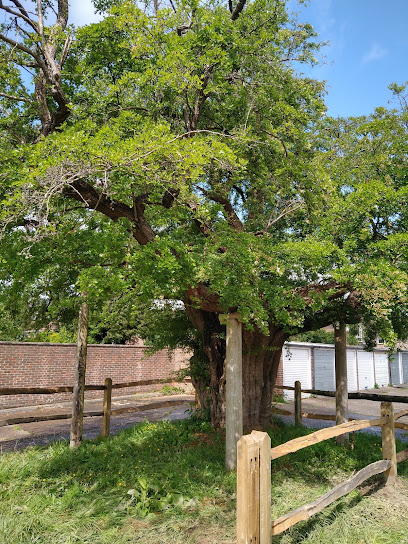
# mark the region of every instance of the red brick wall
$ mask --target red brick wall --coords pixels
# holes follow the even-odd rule
[[[75,372],[75,361],[76,345],[69,344],[32,343],[0,342],[0,387],[37,387],[72,386]],[[172,376],[174,372],[187,365],[190,355],[178,349],[171,356],[166,349],[151,355],[146,354],[147,348],[142,346],[124,345],[88,345],[86,384],[103,385],[105,378],[110,376],[114,384],[138,380],[155,379],[164,379]],[[24,395],[0,396],[0,408],[58,402],[72,399],[71,393],[49,395]],[[115,396],[132,394],[141,388],[124,388],[113,391]],[[104,392],[96,391],[86,392],[87,398],[101,396]]]

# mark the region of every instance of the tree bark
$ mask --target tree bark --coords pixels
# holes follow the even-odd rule
[[[256,429],[260,429],[270,424],[272,415],[271,408],[272,394],[276,381],[280,359],[284,343],[288,338],[287,334],[271,325],[268,336],[264,334],[258,329],[250,330],[243,328],[242,335],[242,378],[243,430],[244,434]],[[219,314],[215,312],[208,312],[186,305],[186,309],[193,326],[201,333],[203,347],[209,362],[209,383],[205,384],[209,389],[211,420],[212,425],[216,428],[225,428],[226,422],[226,380],[225,357],[226,353],[225,326],[220,323]],[[206,388],[200,387],[201,392]]]
[[[83,303],[80,309],[79,315],[78,332],[76,358],[76,365],[75,380],[73,394],[73,404],[71,428],[70,441],[70,447],[73,448],[80,446],[82,441],[83,420],[84,402],[85,382],[87,347],[88,324],[89,310],[87,303]]]

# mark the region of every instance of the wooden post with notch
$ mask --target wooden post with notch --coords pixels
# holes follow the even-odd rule
[[[103,411],[102,428],[101,435],[103,439],[109,436],[110,432],[111,405],[112,389],[112,378],[105,378],[105,385],[103,405]]]
[[[76,357],[76,363],[75,380],[73,392],[73,404],[71,428],[70,439],[70,447],[72,448],[80,446],[82,439],[84,402],[85,380],[86,367],[87,347],[88,322],[89,314],[89,307],[85,301],[81,306],[79,313],[78,331]]]
[[[260,431],[252,431],[251,435],[246,435],[241,438],[238,443],[237,482],[237,544],[269,544],[271,537],[271,467],[270,454],[271,442],[268,434]]]
[[[395,438],[394,415],[394,408],[392,402],[381,402],[381,417],[384,422],[382,426],[382,440],[383,460],[391,460],[391,466],[388,470],[384,472],[385,483],[388,485],[394,485],[397,480],[397,466],[396,447]]]
[[[301,382],[296,380],[295,385],[294,399],[295,403],[295,425],[302,425],[302,412],[301,391]]]

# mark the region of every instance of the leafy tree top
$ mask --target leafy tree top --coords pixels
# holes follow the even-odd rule
[[[333,131],[316,139],[315,132],[324,113],[323,84],[296,74],[292,62],[314,62],[318,46],[312,26],[298,23],[287,11],[283,0],[224,2],[173,1],[167,6],[142,9],[132,2],[97,3],[97,7],[107,11],[102,22],[75,30],[68,25],[66,1],[48,4],[58,15],[45,18],[44,6],[38,3],[35,17],[16,0],[11,11],[0,5],[11,21],[0,33],[0,129],[3,133],[1,162],[4,235],[2,243],[3,295],[16,300],[21,281],[27,300],[42,300],[35,315],[40,320],[46,315],[62,320],[78,293],[86,291],[95,304],[130,291],[144,303],[160,296],[183,299],[187,306],[213,312],[238,311],[245,322],[267,332],[273,324],[291,331],[339,318],[353,320],[365,315],[392,334],[391,313],[405,296],[406,268],[391,260],[378,272],[379,252],[359,251],[351,225],[362,233],[370,207],[369,198],[345,211],[341,205],[353,201],[345,187],[354,184],[358,193],[361,177],[353,181],[340,153],[329,154]],[[374,248],[380,243],[373,226],[367,235]],[[342,130],[342,146],[350,136]],[[372,289],[367,288],[367,278],[372,278]],[[27,82],[27,69],[33,79]]]

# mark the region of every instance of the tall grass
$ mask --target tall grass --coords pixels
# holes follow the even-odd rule
[[[70,450],[67,443],[55,443],[50,446],[3,454],[0,458],[0,542],[6,544],[69,544],[73,543],[112,544],[136,543],[231,544],[235,543],[235,497],[236,475],[224,471],[224,437],[206,424],[193,420],[180,422],[143,423],[107,439],[86,442],[78,450]],[[364,497],[354,492],[310,520],[300,524],[274,539],[273,543],[292,544],[299,542],[355,544],[385,542],[408,542],[408,463],[399,464],[400,484],[392,492],[383,489]],[[347,451],[329,441],[273,462],[272,489],[272,518],[277,517],[319,496],[355,471],[382,457],[380,438],[371,435],[357,434],[353,451]],[[310,431],[303,428],[287,427],[277,424],[271,432],[273,446]]]

